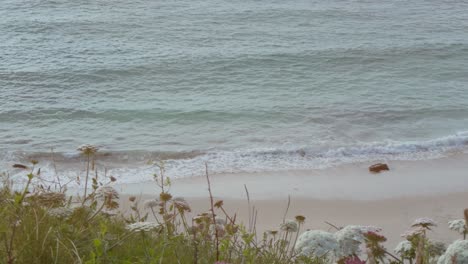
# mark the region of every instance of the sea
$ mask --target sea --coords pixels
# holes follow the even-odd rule
[[[56,173],[57,162],[61,170],[58,174],[73,177],[83,166],[83,158],[77,150],[82,143],[99,146],[98,163],[122,182],[139,182],[151,179],[155,161],[162,162],[169,177],[194,177],[203,175],[206,163],[212,173],[254,172],[321,169],[357,162],[430,159],[468,151],[468,2],[463,0],[348,0],[195,0],[1,0],[0,9],[0,170],[15,174],[12,164],[37,159],[44,175]]]

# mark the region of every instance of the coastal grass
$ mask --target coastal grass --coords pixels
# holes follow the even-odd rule
[[[418,264],[441,263],[465,263],[462,257],[452,256],[443,244],[430,241],[425,234],[436,225],[427,219],[416,221],[412,230],[406,235],[401,248],[393,254],[381,244],[387,239],[378,233],[378,229],[359,227],[337,228],[335,234],[305,231],[301,229],[306,219],[302,215],[295,216],[293,220],[287,220],[288,207],[283,219],[279,219],[279,228],[260,234],[256,231],[257,210],[252,206],[246,186],[249,223],[239,223],[224,207],[224,202],[213,198],[207,164],[206,173],[210,209],[206,212],[197,212],[196,217],[187,217],[192,208],[184,198],[172,196],[170,192],[171,181],[165,175],[163,162],[155,162],[155,199],[141,201],[134,196],[129,197],[131,213],[120,214],[119,194],[112,186],[116,180],[113,176],[98,176],[94,161],[97,148],[88,144],[79,148],[83,156],[86,168],[83,193],[76,196],[67,196],[67,186],[59,176],[52,182],[42,179],[37,160],[26,164],[14,164],[15,169],[24,170],[25,184],[18,185],[6,174],[2,174],[2,185],[0,189],[0,263],[174,263],[208,263],[311,264],[334,263],[354,264],[361,263],[414,263]],[[466,218],[453,224],[456,230],[466,237]],[[468,219],[468,210],[464,215]]]

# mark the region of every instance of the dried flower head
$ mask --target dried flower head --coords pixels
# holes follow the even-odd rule
[[[159,206],[161,202],[156,199],[148,199],[150,200],[145,200],[143,204],[144,208],[147,209],[151,209]]]
[[[275,236],[279,233],[278,232],[277,230],[271,230],[267,231],[267,234],[274,236]]]
[[[129,198],[128,198],[130,202],[135,202],[136,200],[136,196],[129,196]]]
[[[304,223],[304,222],[306,218],[305,217],[301,215],[297,215],[295,218],[297,222],[301,224]]]
[[[368,232],[364,234],[366,239],[372,242],[377,243],[381,243],[386,241],[387,239],[386,237],[375,232],[371,231]]]
[[[81,152],[82,154],[87,155],[94,155],[100,149],[94,145],[86,144],[77,148],[77,150]]]
[[[114,176],[110,176],[110,181],[113,182],[117,181],[117,180]]]
[[[297,232],[298,230],[298,225],[296,221],[292,220],[287,220],[279,226],[282,231],[289,232]]]
[[[169,193],[162,192],[161,194],[160,192],[160,200],[164,202],[167,202],[171,200],[172,199],[172,195]]]
[[[223,205],[223,200],[219,200],[214,203],[214,207],[219,208],[221,208]]]
[[[448,221],[449,229],[453,230],[463,235],[467,233],[466,223],[465,219],[457,219],[459,220]]]
[[[161,226],[161,225],[155,222],[138,222],[131,224],[127,225],[126,229],[132,232],[141,232],[139,231],[145,232],[160,228]]]
[[[304,232],[300,235],[298,239],[295,247],[295,251],[300,255],[311,257],[322,257],[327,256],[331,257],[335,256],[337,251],[339,248],[339,244],[334,235],[328,232],[323,231],[319,230],[312,230]]]
[[[96,190],[96,198],[101,199],[109,199],[111,200],[120,198],[118,193],[113,187],[109,186],[102,186]]]
[[[406,231],[406,232],[402,234],[400,235],[408,240],[410,240],[415,237],[424,234],[425,230],[423,227],[418,227],[418,228]]]
[[[437,226],[436,222],[434,220],[424,217],[426,218],[419,218],[414,221],[412,225],[412,227],[422,227],[428,229],[433,226]]]
[[[172,200],[174,206],[180,213],[187,212],[191,212],[191,209],[189,205],[185,199],[181,197],[177,197]]]

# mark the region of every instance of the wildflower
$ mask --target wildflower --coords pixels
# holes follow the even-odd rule
[[[96,192],[96,198],[114,200],[112,199],[117,199],[119,198],[119,194],[118,193],[113,187],[109,186],[105,186],[98,188]]]
[[[443,242],[435,241],[430,241],[427,246],[427,251],[431,257],[434,257],[443,255],[446,250],[447,249],[445,244]]]
[[[96,153],[99,149],[98,147],[89,144],[85,144],[77,148],[77,150],[81,152],[82,154],[87,155],[92,155]]]
[[[223,200],[219,200],[214,203],[214,207],[219,208],[221,208],[223,205]]]
[[[164,202],[166,202],[172,199],[172,195],[171,194],[162,192],[161,194],[160,192],[160,200]]]
[[[56,207],[58,208],[53,208],[47,211],[48,214],[53,217],[60,218],[66,218],[70,217],[73,213],[75,211],[71,208],[63,207]]]
[[[385,242],[387,239],[386,237],[375,232],[371,231],[370,231],[366,233],[365,234],[366,239],[372,242],[379,243]]]
[[[323,231],[319,230],[310,230],[312,231],[307,231],[301,234],[298,239],[295,248],[299,255],[302,255],[310,257],[321,257],[327,255],[334,256],[336,252],[339,248],[339,244],[334,235],[328,232]]]
[[[304,222],[306,218],[305,217],[301,215],[297,215],[295,218],[297,222],[301,224],[304,223]]]
[[[148,200],[145,200],[143,204],[145,209],[151,209],[160,205],[160,202],[156,199],[152,199]]]
[[[468,240],[457,240],[451,244],[447,249],[444,254],[440,257],[437,263],[440,264],[464,264],[468,263]]]
[[[297,232],[298,230],[298,226],[297,222],[296,222],[292,220],[287,220],[286,222],[280,225],[280,229],[287,232]]]
[[[394,252],[403,257],[406,256],[410,255],[413,247],[410,241],[406,240],[404,241],[402,241],[395,247]]]
[[[406,231],[406,232],[402,234],[400,235],[408,240],[410,240],[414,237],[424,234],[425,230],[423,227],[418,227],[418,228]]]
[[[178,212],[183,212],[188,211],[186,212],[191,212],[191,209],[189,205],[184,198],[180,197],[178,197],[173,199],[173,203],[174,207],[178,209],[180,211]]]
[[[418,218],[413,222],[412,227],[422,227],[430,230],[431,225],[432,226],[437,226],[436,222],[433,220],[429,218]]]
[[[448,221],[449,229],[453,230],[463,235],[463,234],[467,233],[467,229],[465,220],[463,219],[457,219],[459,220]]]
[[[144,232],[153,230],[161,227],[161,225],[155,222],[135,222],[137,223],[130,224],[126,226],[126,229],[132,232],[137,232],[142,231]]]
[[[340,250],[339,251],[341,255],[340,257],[345,257],[354,255],[358,255],[360,251],[360,245],[365,242],[365,238],[364,234],[370,232],[378,232],[382,229],[376,227],[370,226],[364,226],[348,225],[335,233],[335,237],[339,243]]]

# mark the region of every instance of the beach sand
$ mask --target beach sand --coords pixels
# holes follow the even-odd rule
[[[216,200],[222,199],[228,212],[236,215],[241,222],[248,223],[248,207],[244,185],[248,188],[251,202],[258,214],[256,227],[260,235],[263,231],[277,229],[283,218],[290,195],[291,203],[286,218],[290,219],[297,215],[302,215],[306,217],[305,229],[333,230],[325,221],[341,226],[352,224],[361,225],[373,225],[383,228],[383,233],[388,239],[387,246],[391,249],[402,239],[400,235],[409,228],[414,219],[421,217],[430,217],[440,224],[428,235],[433,239],[445,242],[452,241],[460,236],[446,227],[449,220],[463,218],[463,209],[468,207],[468,154],[457,154],[446,158],[417,161],[394,161],[388,162],[392,171],[372,175],[367,169],[370,163],[357,163],[321,170],[210,175],[212,190]],[[181,196],[187,199],[195,213],[207,211],[210,206],[206,178],[201,177],[173,180],[170,192],[175,196]],[[116,185],[117,190],[124,194],[121,198],[125,205],[128,195],[137,195],[143,200],[158,196],[159,190],[154,182]],[[123,211],[128,210],[128,206],[123,205]]]

